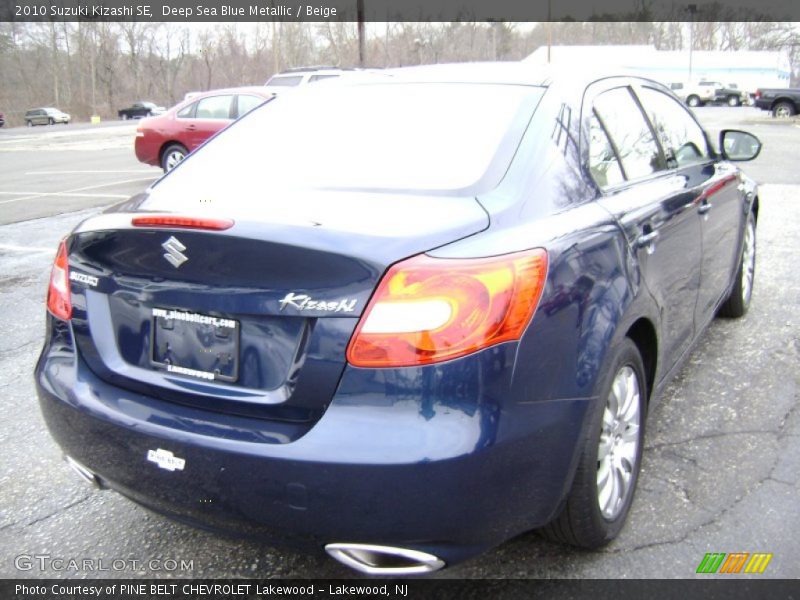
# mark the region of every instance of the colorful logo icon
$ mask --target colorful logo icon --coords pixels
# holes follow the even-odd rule
[[[697,568],[696,573],[705,574],[738,574],[742,573],[753,574],[759,574],[764,573],[773,556],[773,553],[706,553],[704,557]]]

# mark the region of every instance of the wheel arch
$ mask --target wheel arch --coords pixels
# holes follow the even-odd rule
[[[654,389],[655,377],[658,361],[658,340],[655,328],[651,321],[645,317],[641,317],[632,324],[628,329],[626,333],[626,337],[632,340],[636,346],[640,354],[645,371],[645,375],[647,386],[647,396],[648,402],[651,397]]]
[[[784,96],[780,96],[782,97],[775,98],[772,102],[770,106],[770,110],[774,110],[777,105],[783,103],[787,103],[793,106],[796,114],[798,111],[798,103],[792,98]]]
[[[164,152],[170,147],[176,145],[180,146],[184,148],[188,155],[188,149],[186,145],[181,142],[177,140],[172,139],[163,143],[160,147],[158,152],[158,156],[159,164],[163,163]]]

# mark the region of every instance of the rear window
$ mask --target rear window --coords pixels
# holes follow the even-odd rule
[[[502,177],[544,89],[526,85],[416,84],[373,84],[316,89],[284,98],[280,97],[251,112],[200,150],[158,185],[176,192],[207,191],[221,185],[229,196],[269,187],[296,187],[438,191],[465,189],[479,182],[491,167]]]

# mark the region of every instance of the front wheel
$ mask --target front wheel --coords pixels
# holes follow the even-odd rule
[[[695,95],[692,95],[687,98],[687,105],[693,108],[697,107],[701,105],[701,102],[699,97]]]
[[[121,116],[121,119],[124,120],[128,120],[128,118],[129,118],[127,113],[123,113]]]
[[[741,103],[741,101],[739,97],[734,95],[732,95],[728,97],[727,102],[728,106],[734,107],[738,107]]]
[[[647,392],[642,360],[636,345],[628,337],[611,349],[609,368],[601,378],[597,396],[591,411],[589,430],[584,438],[581,456],[570,492],[560,515],[540,531],[545,537],[584,548],[597,548],[609,542],[617,536],[623,526],[632,503],[641,460]]]
[[[27,127],[31,127],[33,126],[33,122],[31,120],[27,120],[26,123]]]
[[[773,116],[779,118],[785,118],[789,117],[794,116],[796,112],[794,105],[788,102],[779,102],[773,107],[772,112]]]
[[[49,125],[54,125],[55,123],[54,119],[50,117],[48,121]]]
[[[173,144],[166,148],[162,155],[162,168],[165,173],[168,172],[174,168],[184,159],[188,152],[185,147],[179,144]]]
[[[744,236],[742,253],[733,287],[730,294],[718,311],[720,316],[730,318],[740,318],[748,311],[752,296],[754,280],[756,257],[756,226],[754,214],[751,212],[748,216]]]

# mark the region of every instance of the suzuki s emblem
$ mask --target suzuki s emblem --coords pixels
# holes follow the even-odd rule
[[[167,251],[163,256],[171,265],[178,269],[182,264],[188,260],[188,257],[181,252],[187,249],[178,239],[172,236],[161,245]]]
[[[170,451],[159,448],[156,450],[148,450],[147,455],[147,460],[156,464],[161,468],[169,471],[184,470],[185,464],[185,460],[176,456]]]

